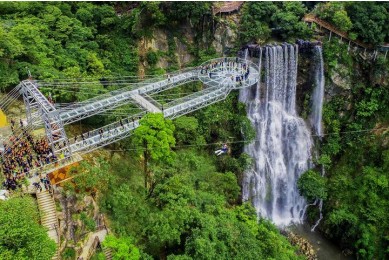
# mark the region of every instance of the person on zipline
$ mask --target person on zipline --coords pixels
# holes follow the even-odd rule
[[[228,152],[228,147],[226,143],[224,143],[221,149],[215,151],[215,154],[218,156],[222,154],[224,154]]]

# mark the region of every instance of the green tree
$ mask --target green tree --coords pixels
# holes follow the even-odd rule
[[[315,12],[316,15],[322,19],[328,21],[341,30],[347,32],[352,28],[352,23],[345,8],[345,3],[341,2],[328,2],[324,3],[321,3],[317,5]]]
[[[174,133],[174,126],[171,120],[165,119],[162,113],[149,113],[140,120],[140,126],[135,129],[133,136],[133,142],[138,149],[138,154],[143,154],[144,173],[145,183],[145,188],[151,188],[153,180],[151,178],[148,164],[152,162],[159,163],[173,163],[174,153],[171,149],[175,144]]]
[[[326,183],[325,178],[321,176],[316,172],[312,170],[309,170],[302,174],[297,182],[297,186],[299,190],[301,195],[305,197],[308,201],[312,201],[315,199],[325,199],[327,198],[327,194]]]
[[[271,32],[270,27],[271,18],[273,14],[277,11],[277,7],[274,3],[270,2],[248,2],[244,4],[242,10],[242,14],[240,30],[240,37],[242,43],[247,43],[253,41],[258,43],[262,43],[266,41],[270,36]]]
[[[200,144],[204,142],[203,140],[203,136],[200,135],[198,131],[199,126],[198,121],[195,117],[187,116],[181,116],[173,121],[176,130],[175,133],[175,137],[177,144],[181,145],[186,144],[192,145],[191,144],[199,143]]]
[[[346,11],[344,10],[340,10],[335,12],[333,17],[332,20],[335,26],[336,26],[341,30],[346,32],[350,30],[352,27],[352,23]]]
[[[78,195],[83,196],[86,194],[94,193],[98,187],[99,191],[105,191],[107,188],[109,182],[110,176],[108,173],[109,171],[109,164],[101,158],[94,163],[96,164],[93,164],[83,161],[80,166],[70,169],[71,176],[73,176],[72,182],[66,182],[64,188],[66,190]]]
[[[134,245],[134,241],[133,238],[129,237],[120,237],[118,238],[112,235],[108,235],[105,239],[103,243],[103,246],[113,250],[112,255],[114,260],[137,260],[141,258],[141,254],[139,248],[138,248]]]
[[[169,16],[169,21],[174,21],[178,23],[183,22],[189,21],[192,25],[198,26],[203,20],[206,15],[210,15],[212,3],[207,1],[201,2],[188,2],[165,2],[163,3],[166,9],[168,18]]]
[[[302,22],[302,18],[306,12],[305,6],[300,2],[282,2],[280,7],[278,11],[272,15],[273,26],[278,29],[283,40],[294,40],[298,38],[307,39],[311,36],[311,32],[306,23]]]
[[[0,259],[8,260],[22,260],[33,259],[37,260],[44,259],[51,259],[56,250],[56,245],[54,241],[48,237],[47,231],[43,227],[39,225],[39,214],[35,203],[31,197],[15,197],[5,201],[0,201]]]
[[[346,5],[347,14],[348,13],[353,24],[352,31],[357,34],[362,41],[376,45],[382,44],[389,35],[389,29],[388,25],[389,19],[389,15],[387,6],[382,3],[378,2],[353,2]]]

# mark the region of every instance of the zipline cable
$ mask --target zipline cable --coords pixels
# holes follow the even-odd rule
[[[202,144],[188,145],[183,145],[171,147],[174,148],[193,147],[204,146],[208,146],[219,145],[222,143],[232,144],[239,143],[250,143],[255,142],[261,140],[250,140],[252,141],[244,140],[240,140],[236,141],[220,142]],[[338,134],[357,133],[366,132],[380,130],[389,130],[389,127],[385,127],[383,128],[378,128],[359,130],[338,132],[340,133]],[[135,149],[104,149],[107,151],[127,151],[146,150],[143,148],[139,148]],[[323,134],[323,136],[333,135],[338,133],[326,133],[328,134]],[[316,135],[310,135],[313,137],[320,137],[322,136]],[[153,150],[153,148],[148,148],[147,150]]]

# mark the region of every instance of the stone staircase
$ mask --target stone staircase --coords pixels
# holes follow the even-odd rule
[[[102,248],[104,249],[102,249],[105,256],[106,260],[112,260],[112,250],[108,248],[104,247]]]
[[[56,212],[56,209],[55,204],[53,199],[48,191],[44,191],[40,192],[37,192],[36,194],[38,205],[41,215],[41,225],[47,228],[48,228],[48,234],[51,239],[53,239],[59,246],[59,236],[57,232],[58,229],[59,231],[59,224]],[[55,260],[60,259],[58,253],[58,252],[53,256],[52,260]]]

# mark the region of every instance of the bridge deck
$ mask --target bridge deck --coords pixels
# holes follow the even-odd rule
[[[137,94],[134,94],[130,97],[134,100],[141,106],[147,110],[148,111],[154,113],[159,113],[162,111],[154,105],[143,97],[141,95]]]
[[[194,111],[224,99],[232,90],[247,87],[257,83],[259,77],[257,65],[245,60],[236,58],[223,58],[211,60],[204,64],[198,69],[190,69],[170,76],[170,77],[149,82],[138,88],[126,88],[114,91],[70,107],[69,110],[57,110],[44,97],[39,91],[36,82],[27,82],[28,88],[36,95],[38,102],[42,102],[45,111],[42,116],[45,120],[46,133],[53,148],[54,153],[60,158],[70,155],[86,153],[120,140],[131,135],[132,131],[138,127],[140,119],[148,112],[162,112],[165,118],[174,118]],[[134,102],[147,110],[137,114],[132,115],[115,122],[85,133],[78,140],[74,138],[68,140],[62,125],[57,123],[63,120],[67,123],[98,113],[126,103]],[[172,101],[162,106],[148,95],[152,93],[156,94],[165,90],[176,87],[195,80],[202,81],[205,87],[200,91]],[[56,148],[53,144],[59,141],[66,141],[66,145]],[[52,138],[56,133],[62,131],[59,139]],[[47,165],[48,171],[53,167],[59,167]]]
[[[318,25],[336,34],[341,37],[346,39],[358,46],[365,49],[371,49],[374,47],[358,40],[354,40],[350,39],[348,33],[341,31],[331,24],[319,18],[312,14],[308,14],[302,19],[306,22],[319,24]]]
[[[225,60],[223,59],[215,59],[210,62],[219,62],[223,61],[223,65],[216,66],[213,68],[209,68],[208,73],[199,71],[196,77],[204,83],[207,87],[201,91],[192,94],[182,98],[177,99],[164,105],[163,115],[167,118],[175,118],[194,111],[219,101],[225,99],[231,90],[250,86],[257,83],[259,75],[257,66],[250,62],[248,66],[250,73],[242,81],[237,81],[236,78],[241,75],[242,71],[240,65],[245,61],[239,60],[239,64],[232,65],[232,59]],[[145,111],[135,115],[131,115],[124,119],[83,134],[87,136],[84,140],[70,141],[70,150],[73,152],[85,153],[96,149],[130,136],[132,131],[139,126],[139,119],[147,113]],[[142,103],[146,101],[150,110],[162,111],[140,95]],[[209,76],[209,71],[213,74],[211,78]],[[64,151],[64,148],[58,152]],[[227,65],[229,61],[231,64]]]
[[[180,74],[172,76],[170,79],[163,79],[163,80],[147,84],[144,86],[128,90],[134,87],[124,88],[101,96],[97,99],[92,99],[81,103],[76,107],[64,108],[60,113],[61,121],[62,119],[64,125],[72,123],[84,118],[101,113],[105,111],[125,104],[129,102],[129,100],[133,100],[136,94],[138,99],[140,94],[155,93],[171,88],[196,80],[197,71],[193,69],[193,70]]]

